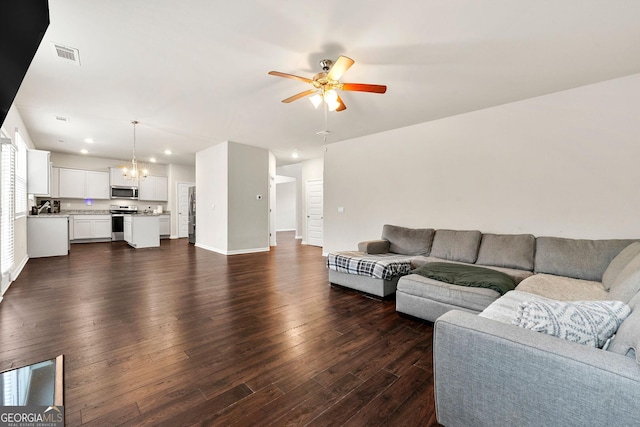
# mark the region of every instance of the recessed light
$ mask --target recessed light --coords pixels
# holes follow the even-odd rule
[[[296,152],[293,152],[291,156],[292,158],[297,159],[299,156],[300,155]]]
[[[83,154],[88,154],[88,150],[84,149],[83,148],[80,152]]]
[[[170,155],[172,154],[171,150],[168,149],[164,151],[165,156],[166,155]]]
[[[91,138],[86,138],[85,137],[84,142],[91,144],[94,143],[94,140]]]
[[[154,157],[152,157],[148,160],[152,163],[156,163],[156,158]]]

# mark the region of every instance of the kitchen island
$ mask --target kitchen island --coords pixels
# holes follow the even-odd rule
[[[141,248],[158,247],[160,246],[159,230],[159,216],[155,214],[151,215],[128,215],[124,217],[124,240],[131,246],[137,249]]]

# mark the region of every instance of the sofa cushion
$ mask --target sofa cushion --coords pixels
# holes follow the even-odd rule
[[[390,280],[397,276],[407,274],[411,269],[410,257],[391,253],[374,255],[365,254],[360,252],[345,252],[330,252],[327,257],[327,268],[339,272],[370,277],[378,279]]]
[[[546,274],[536,274],[522,281],[516,288],[517,290],[543,296],[552,299],[562,301],[601,300],[605,300],[609,299],[609,294],[604,288],[600,282],[590,281]]]
[[[431,279],[415,274],[410,274],[399,279],[397,287],[397,290],[406,294],[442,303],[464,308],[478,312],[483,310],[501,295],[497,292],[490,289],[460,286],[446,283]]]
[[[640,310],[635,309],[622,324],[617,331],[608,348],[609,351],[635,358],[637,363],[640,364]]]
[[[640,254],[640,242],[635,242],[623,249],[611,262],[605,271],[602,278],[602,282],[605,289],[610,290],[611,285],[622,271],[636,255]]]
[[[601,348],[616,331],[630,312],[630,308],[621,301],[578,301],[574,302],[554,301],[527,301],[520,304],[515,318],[512,323],[517,326],[555,336],[586,345]]]
[[[476,262],[478,264],[520,269],[524,270],[533,271],[534,264],[535,242],[535,237],[530,234],[511,235],[499,234],[483,234]]]
[[[474,230],[465,231],[457,230],[443,230],[436,230],[431,251],[431,256],[448,260],[459,261],[469,263],[475,263],[478,255],[478,249],[480,244],[481,236],[480,231]]]
[[[611,284],[608,300],[619,300],[627,303],[637,294],[640,289],[640,254],[638,254],[626,265]]]
[[[617,255],[626,247],[635,241],[633,240],[586,240],[549,237],[538,237],[536,240],[535,273],[546,273],[594,281],[601,281],[604,272],[613,259]]]
[[[514,289],[516,285],[513,279],[506,274],[498,271],[487,268],[469,264],[445,262],[435,262],[426,264],[410,272],[412,274],[418,274],[439,281],[456,285],[471,287],[477,287],[491,289],[496,291],[502,295]]]
[[[385,224],[383,227],[382,238],[390,241],[389,252],[406,255],[428,255],[431,251],[435,229],[414,229]]]
[[[375,240],[365,241],[358,243],[358,251],[368,254],[384,254],[389,252],[390,244],[389,240],[383,239],[379,239]]]
[[[493,270],[499,271],[506,274],[512,278],[517,285],[525,279],[532,276],[534,274],[530,271],[510,268],[485,265],[481,266]],[[434,257],[416,256],[411,259],[412,270],[418,268],[428,263],[435,262],[447,262],[456,263],[456,261],[445,260]],[[460,263],[467,265],[476,265],[478,264]]]

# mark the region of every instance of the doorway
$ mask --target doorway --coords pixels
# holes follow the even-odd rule
[[[178,213],[176,221],[177,235],[178,238],[184,238],[188,237],[189,209],[189,188],[195,186],[195,183],[185,182],[177,182],[177,207]]]

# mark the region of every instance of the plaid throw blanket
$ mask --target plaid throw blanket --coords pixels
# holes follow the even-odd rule
[[[382,254],[370,255],[360,252],[340,252],[328,254],[327,261],[327,268],[340,272],[360,275],[387,280],[389,280],[395,276],[406,275],[411,269],[410,256],[393,254]]]

